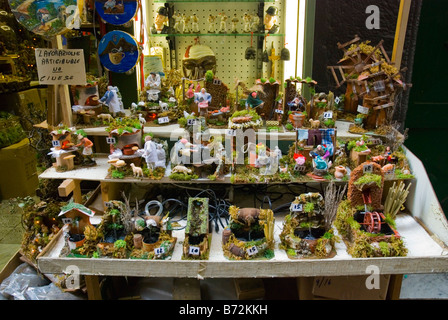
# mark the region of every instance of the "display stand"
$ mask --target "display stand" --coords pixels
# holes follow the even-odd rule
[[[61,231],[42,252],[37,258],[39,269],[44,273],[63,273],[68,266],[75,265],[79,268],[81,274],[85,276],[90,299],[100,299],[98,276],[117,276],[202,279],[209,278],[294,278],[328,276],[353,276],[366,275],[367,268],[373,265],[378,267],[382,275],[391,275],[387,298],[398,298],[403,274],[443,272],[448,271],[448,224],[422,164],[410,151],[405,148],[406,154],[417,181],[412,187],[406,204],[407,213],[398,215],[396,222],[398,231],[404,239],[409,254],[405,257],[361,258],[354,258],[349,255],[343,242],[336,243],[337,256],[327,259],[289,259],[284,251],[278,247],[283,220],[282,216],[276,216],[274,259],[268,260],[249,260],[241,261],[229,260],[224,257],[221,244],[222,230],[213,233],[209,260],[181,260],[183,232],[175,230],[173,234],[178,239],[171,260],[108,259],[104,258],[91,259],[58,257],[64,243]],[[120,190],[125,183],[142,183],[141,179],[107,179],[108,164],[106,158],[98,158],[96,167],[86,168],[64,172],[58,172],[52,167],[39,176],[43,179],[68,179],[61,188],[66,194],[71,191],[79,195],[79,182],[85,180],[100,181],[103,203],[113,199],[118,199]],[[345,136],[346,132],[340,129],[344,124],[338,123],[338,136]],[[322,186],[322,182],[309,182],[308,184],[317,187]],[[244,196],[239,194],[235,198],[235,205],[241,205],[239,196]],[[174,183],[174,181],[153,181],[150,183]],[[230,182],[225,181],[221,183],[232,189]],[[187,183],[199,185],[205,181],[197,181]],[[162,135],[169,133],[157,131]]]

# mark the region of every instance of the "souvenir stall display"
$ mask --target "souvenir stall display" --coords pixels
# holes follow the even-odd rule
[[[408,260],[428,269],[427,261],[434,258],[437,268],[446,261],[442,248],[422,226],[415,198],[423,174],[414,155],[405,146],[406,132],[397,131],[393,117],[400,95],[413,85],[406,83],[401,69],[389,57],[383,40],[374,45],[358,37],[337,46],[342,52],[342,59],[324,68],[333,84],[328,88],[304,73],[314,71],[308,66],[298,73],[299,45],[290,43],[286,15],[290,20],[287,1],[241,1],[236,8],[231,1],[175,1],[142,3],[131,0],[94,0],[76,9],[86,16],[93,8],[100,18],[98,31],[95,18],[92,27],[97,38],[97,57],[101,76],[86,75],[85,84],[62,83],[49,86],[47,120],[32,126],[33,130],[45,130],[45,154],[52,164],[38,173],[41,180],[58,181],[57,192],[63,199],[42,196],[41,202],[31,201],[22,206],[25,231],[21,252],[43,273],[66,273],[66,267],[76,265],[91,289],[98,276],[204,279],[209,278],[252,278],[330,276],[352,276],[364,274],[365,265],[379,263],[387,274],[417,271]],[[30,31],[46,37],[56,37],[65,32],[67,15],[76,3],[10,1],[12,14]],[[5,119],[0,138],[0,147],[7,147],[24,139],[28,130],[18,127],[19,117],[0,114]],[[426,250],[413,238],[414,232],[429,243]],[[87,196],[83,180],[96,187]],[[297,70],[289,71],[291,59]]]

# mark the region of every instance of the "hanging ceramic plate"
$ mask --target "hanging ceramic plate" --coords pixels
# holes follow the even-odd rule
[[[75,0],[8,0],[12,12],[17,20],[21,24],[27,29],[32,32],[39,35],[49,37],[60,34],[68,31],[67,24],[71,23],[78,12],[77,1]]]
[[[98,46],[98,52],[100,60],[104,67],[110,71],[118,73],[124,73],[132,69],[137,64],[139,57],[139,53],[138,44],[134,37],[124,31],[115,30],[104,35]]]
[[[132,19],[135,15],[137,11],[138,1],[136,0],[95,0],[95,8],[103,20],[111,24],[117,25],[121,25],[126,23]]]

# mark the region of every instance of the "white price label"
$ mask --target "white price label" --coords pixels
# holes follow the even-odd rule
[[[364,114],[368,114],[369,112],[369,108],[361,106],[362,105],[358,105],[357,111],[360,113]]]
[[[168,117],[160,117],[162,118],[158,118],[158,123],[160,124],[169,123],[169,121],[170,121]]]
[[[292,203],[290,209],[290,210],[295,212],[299,212],[303,211],[303,204],[297,203]]]
[[[252,256],[258,253],[258,250],[256,246],[253,246],[247,249],[247,251],[248,255],[251,256]]]
[[[385,85],[384,81],[378,81],[373,83],[374,89],[376,92],[380,92],[385,91]]]
[[[200,253],[200,248],[195,246],[190,246],[189,249],[189,254],[192,255],[198,256]]]
[[[373,165],[371,164],[367,164],[363,166],[363,173],[372,173],[373,171]]]
[[[341,99],[338,97],[335,98],[335,103],[338,105],[340,103]]]
[[[331,111],[326,111],[328,112],[324,112],[323,115],[324,119],[332,119],[333,117],[333,112]]]
[[[55,147],[60,147],[61,145],[59,140],[52,140],[52,146]]]
[[[62,222],[65,224],[71,224],[72,223],[72,219],[70,218],[62,218]]]
[[[106,140],[107,144],[115,144],[116,142],[116,138],[114,137],[106,137]]]
[[[163,247],[157,247],[159,248],[155,248],[154,251],[155,255],[159,255],[157,256],[164,254],[165,252],[165,248]]]
[[[197,120],[195,119],[188,119],[187,121],[187,125],[196,125],[197,124]]]
[[[226,135],[229,136],[236,136],[236,130],[231,129],[227,129],[226,131]]]
[[[284,111],[280,109],[275,109],[275,112],[279,114],[284,114]]]

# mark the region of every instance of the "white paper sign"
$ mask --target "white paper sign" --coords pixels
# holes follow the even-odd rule
[[[55,147],[60,147],[61,145],[59,140],[52,140],[52,146]]]
[[[190,255],[194,255],[198,256],[200,253],[200,248],[195,246],[190,246],[189,249],[189,253]]]
[[[373,171],[373,165],[371,164],[367,164],[363,166],[363,173],[372,173]]]
[[[290,210],[295,212],[299,212],[303,211],[303,205],[299,203],[292,203],[290,209]]]
[[[39,84],[44,85],[86,85],[86,74],[83,49],[53,49],[35,48],[36,67],[37,66]]]
[[[258,250],[256,246],[253,246],[247,249],[247,251],[248,255],[250,256],[254,255],[258,253]]]
[[[327,111],[326,113],[325,111],[323,115],[324,119],[332,119],[333,117],[333,112],[331,111]]]
[[[72,219],[70,218],[62,218],[62,222],[65,224],[71,224],[72,223]]]
[[[116,141],[115,137],[106,137],[106,142],[109,144],[115,144],[116,142]]]
[[[188,119],[187,121],[187,125],[196,125],[196,119]]]
[[[155,255],[161,255],[165,253],[165,251],[164,247],[157,247],[159,248],[155,248],[154,251]]]
[[[227,136],[236,136],[236,130],[230,129],[226,129],[226,131],[225,131]]]
[[[167,117],[160,117],[162,118],[158,118],[158,123],[160,124],[169,123],[169,118]]]
[[[283,114],[284,113],[283,110],[279,109],[275,109],[275,112],[279,114]]]
[[[358,105],[357,111],[360,113],[364,114],[368,114],[369,112],[369,108],[364,107],[360,105]]]

